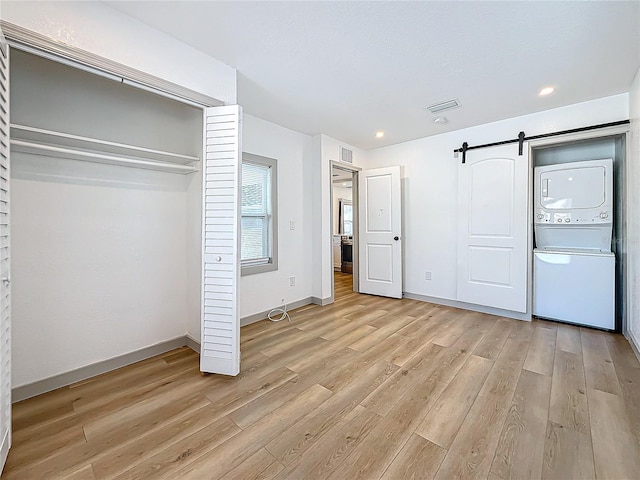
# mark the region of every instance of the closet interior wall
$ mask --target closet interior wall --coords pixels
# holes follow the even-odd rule
[[[95,163],[12,151],[12,197],[13,389],[185,335],[190,315],[199,319],[201,174],[186,175]],[[198,157],[202,154],[202,110],[23,52],[11,50],[11,123]]]

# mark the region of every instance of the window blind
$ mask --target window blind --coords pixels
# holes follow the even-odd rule
[[[242,168],[242,191],[241,254],[241,261],[255,263],[268,262],[271,255],[269,237],[270,239],[269,222],[271,210],[270,201],[271,170],[269,166],[243,163]]]

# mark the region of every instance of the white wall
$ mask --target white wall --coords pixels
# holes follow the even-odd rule
[[[312,278],[311,267],[314,254],[311,248],[311,235],[313,220],[311,214],[311,176],[308,171],[311,160],[311,137],[288,129],[250,115],[245,114],[242,140],[244,152],[276,159],[278,175],[278,270],[241,277],[240,286],[240,312],[241,318],[267,311],[280,305],[283,297],[288,304],[311,297],[311,286]],[[289,276],[295,276],[295,287],[289,286]],[[295,222],[295,230],[290,230],[290,221]]]
[[[457,172],[460,159],[454,159],[453,152],[466,140],[470,146],[517,137],[518,132],[523,131],[528,135],[533,135],[628,119],[628,94],[623,94],[587,102],[430,137],[374,150],[368,152],[367,167],[372,168],[393,165],[403,166],[404,233],[404,292],[450,300],[456,300],[456,266]],[[432,281],[425,280],[425,271],[432,271]]]
[[[65,43],[148,73],[230,104],[236,103],[236,70],[209,56],[104,4],[97,2],[33,1],[4,1],[0,13],[4,20]]]
[[[361,168],[366,164],[367,152],[333,138],[321,134],[313,137],[312,158],[313,168],[312,172],[313,188],[313,216],[314,220],[313,233],[313,273],[314,277],[312,289],[314,298],[325,301],[331,298],[333,277],[332,246],[332,229],[331,216],[332,208],[331,187],[332,175],[331,162],[339,160],[340,146],[352,150],[353,154],[353,166]]]
[[[628,240],[627,247],[627,257],[628,279],[627,288],[628,322],[626,335],[634,342],[637,352],[640,352],[640,193],[638,189],[640,182],[640,68],[636,73],[629,96],[629,112],[631,123],[629,138],[629,157],[626,162],[627,170],[627,208],[626,215]]]
[[[12,158],[11,201],[12,241],[13,386],[17,387],[184,335],[186,310],[186,265],[185,177],[181,176],[13,153]]]

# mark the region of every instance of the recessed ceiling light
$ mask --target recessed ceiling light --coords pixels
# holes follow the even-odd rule
[[[556,88],[552,87],[545,87],[541,89],[538,95],[541,96],[545,96],[550,94],[554,92]]]
[[[378,131],[375,133],[375,137],[377,138],[381,138],[384,137],[384,132],[382,131]]]
[[[437,117],[433,119],[433,122],[437,124],[444,124],[448,122],[448,119],[445,117]]]

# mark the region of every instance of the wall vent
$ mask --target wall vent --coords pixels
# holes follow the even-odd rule
[[[346,163],[352,164],[353,162],[353,154],[352,150],[347,149],[343,147],[340,147],[340,157],[339,157],[341,162]]]
[[[451,100],[442,102],[430,105],[425,108],[434,114],[447,110],[459,107],[460,105],[459,101],[456,98]]]

